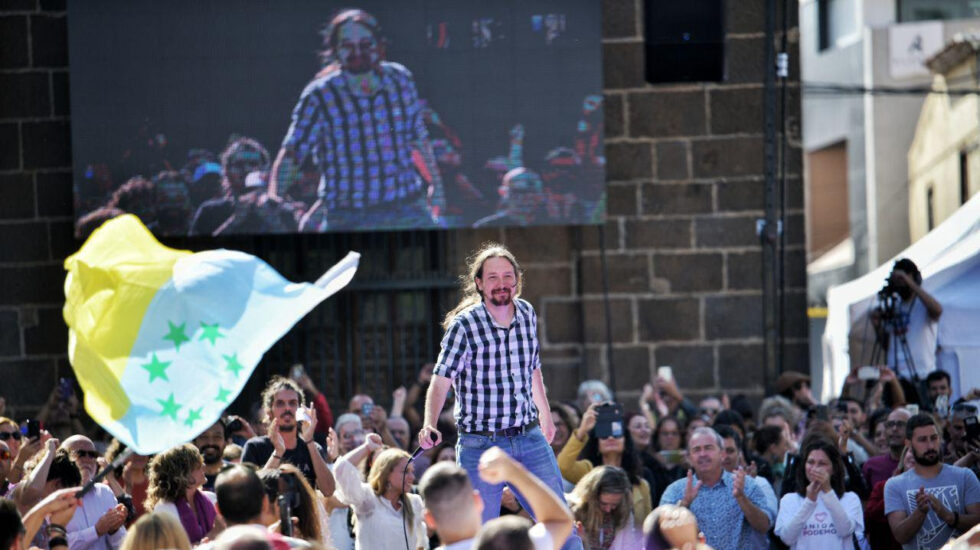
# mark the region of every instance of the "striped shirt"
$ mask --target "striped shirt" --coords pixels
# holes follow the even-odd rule
[[[537,419],[537,409],[533,401],[532,384],[532,373],[540,367],[539,348],[537,338],[537,318],[532,306],[526,301],[518,298],[513,301],[516,313],[509,327],[502,327],[497,324],[483,303],[470,307],[456,316],[443,338],[434,373],[452,379],[456,398],[454,414],[460,432],[493,431],[526,425]]]
[[[411,142],[428,138],[416,87],[411,73],[399,63],[383,62],[380,67],[381,89],[370,97],[354,96],[346,71],[337,69],[317,78],[305,88],[292,114],[292,122],[281,147],[292,151],[297,165],[301,165],[309,158],[322,174],[318,194],[327,210],[337,208],[361,209],[423,196],[426,184],[416,170],[413,161]]]

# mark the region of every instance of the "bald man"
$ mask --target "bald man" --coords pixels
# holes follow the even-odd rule
[[[127,518],[126,506],[117,502],[112,490],[103,484],[97,483],[82,499],[82,504],[76,511],[66,527],[69,545],[72,550],[114,550],[121,545],[126,533],[124,525]],[[68,453],[70,459],[78,468],[81,474],[83,484],[88,483],[95,475],[98,469],[97,460],[99,456],[91,440],[83,435],[74,435],[65,440],[60,447]]]

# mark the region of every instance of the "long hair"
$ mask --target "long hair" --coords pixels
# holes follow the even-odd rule
[[[378,45],[380,59],[385,59],[386,42],[383,37],[381,28],[376,18],[362,9],[342,9],[335,14],[321,32],[324,48],[319,54],[324,67],[317,75],[321,76],[339,67],[339,60],[337,56],[337,51],[340,29],[346,24],[352,22],[358,23],[370,31]]]
[[[627,475],[632,485],[640,485],[641,466],[641,462],[638,455],[631,435],[628,429],[624,429],[623,433],[624,441],[624,448],[621,460],[621,468]],[[585,445],[580,453],[579,458],[588,460],[593,466],[598,466],[603,464],[599,448],[599,439],[595,433],[595,427],[589,433],[589,438]]]
[[[521,294],[523,282],[523,272],[513,254],[503,245],[493,242],[489,242],[468,259],[468,266],[467,273],[462,276],[460,281],[463,295],[460,301],[445,317],[442,325],[444,329],[448,329],[455,317],[467,308],[482,303],[483,297],[476,284],[476,278],[482,278],[484,264],[489,258],[500,257],[507,259],[514,268],[517,284],[512,298],[516,300]]]
[[[614,533],[626,526],[632,511],[632,486],[626,473],[620,468],[609,466],[598,466],[585,475],[576,485],[572,493],[572,499],[571,508],[576,520],[581,522],[588,533],[597,533],[603,524],[603,513],[600,507],[600,494],[623,494],[622,502],[611,513]]]
[[[663,428],[666,423],[673,423],[678,431],[679,446],[680,450],[684,449],[683,437],[684,427],[679,419],[674,416],[666,416],[657,423],[651,439],[651,446],[656,451],[666,450],[660,448],[659,438]]]
[[[832,467],[830,482],[831,488],[840,499],[844,493],[844,479],[845,469],[840,452],[834,442],[822,437],[814,437],[808,441],[801,455],[801,459],[796,471],[797,493],[805,498],[809,482],[806,477],[806,463],[811,452],[818,450],[823,451],[829,459]]]
[[[290,483],[285,479],[290,475],[296,483],[295,487],[300,501],[298,507],[293,509],[293,514],[298,520],[298,527],[303,539],[322,543],[325,539],[321,530],[317,514],[316,495],[303,474],[293,464],[283,463],[276,469],[264,468],[256,472],[262,481],[265,491],[269,498],[270,502],[276,502],[278,497],[283,492],[283,484]]]
[[[149,484],[144,509],[150,511],[160,502],[177,502],[181,499],[185,499],[187,490],[191,487],[194,482],[192,473],[203,464],[203,459],[197,447],[189,443],[171,448],[155,456],[149,463]]]
[[[367,482],[377,496],[382,498],[388,487],[388,479],[402,459],[408,459],[412,456],[403,450],[391,448],[384,451],[377,457],[372,466],[368,476]],[[409,500],[407,492],[403,492],[399,497],[408,525],[414,530],[414,511]]]
[[[273,403],[277,392],[285,390],[291,390],[297,393],[297,397],[300,405],[303,405],[305,401],[305,395],[302,389],[296,382],[289,378],[284,377],[277,375],[273,375],[261,395],[263,422],[270,426],[273,420],[272,413]]]
[[[190,550],[191,545],[187,535],[182,525],[174,516],[164,513],[150,513],[142,516],[129,528],[120,550],[155,550],[159,549]]]

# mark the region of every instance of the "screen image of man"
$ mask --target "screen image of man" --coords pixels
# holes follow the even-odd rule
[[[311,157],[320,176],[317,200],[300,222],[300,231],[319,232],[363,227],[392,228],[435,227],[444,203],[442,184],[423,118],[423,110],[412,74],[402,65],[384,60],[385,45],[377,19],[362,10],[348,9],[336,14],[325,31],[325,66],[304,89],[292,115],[292,120],[274,165],[269,193],[281,196],[299,177],[298,167]]]

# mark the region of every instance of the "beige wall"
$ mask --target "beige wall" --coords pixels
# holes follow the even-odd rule
[[[934,224],[938,225],[958,209],[964,199],[968,198],[980,189],[980,152],[976,149],[978,125],[977,95],[958,96],[954,95],[932,94],[927,99],[922,108],[914,140],[908,154],[909,176],[909,219],[911,240],[914,242],[929,232],[928,220],[929,212],[927,196],[931,188],[933,194],[932,212]],[[961,197],[960,158],[961,152],[967,152],[968,197]],[[974,61],[970,60],[952,69],[949,74],[950,81],[969,77]],[[937,75],[932,87],[945,90],[946,77]]]
[[[806,154],[806,170],[809,183],[806,196],[807,244],[807,260],[812,261],[849,236],[850,232],[848,194],[848,173],[847,143],[841,142]]]

